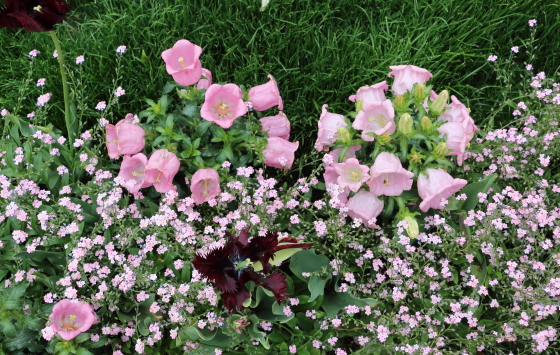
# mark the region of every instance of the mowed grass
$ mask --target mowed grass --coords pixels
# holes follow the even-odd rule
[[[412,64],[431,70],[436,91],[447,89],[471,108],[473,117],[480,124],[517,88],[501,86],[492,67],[485,58],[494,53],[502,60],[510,56],[510,47],[528,42],[529,34],[528,19],[538,19],[536,49],[537,60],[531,60],[535,70],[553,74],[560,66],[560,3],[547,0],[453,0],[443,1],[401,0],[372,1],[344,0],[271,0],[267,8],[261,12],[261,0],[103,0],[69,1],[74,9],[58,31],[70,67],[75,69],[74,58],[84,53],[85,90],[90,114],[83,118],[90,125],[95,124],[94,107],[98,101],[108,101],[115,76],[115,50],[120,44],[128,47],[118,83],[126,90],[117,110],[123,116],[128,112],[139,112],[146,107],[145,98],[159,99],[163,87],[170,79],[159,54],[180,39],[187,39],[203,47],[202,64],[214,74],[214,82],[230,82],[252,86],[267,82],[267,73],[276,76],[285,105],[285,112],[292,122],[294,140],[299,140],[304,151],[312,150],[321,105],[329,103],[331,112],[343,113],[354,108],[346,98],[362,86],[386,80],[390,65]],[[54,47],[48,34],[0,29],[0,107],[11,108],[19,95],[18,90],[29,69],[27,53],[35,48],[43,52],[34,66],[33,80],[43,77],[47,78],[46,89],[63,108],[57,62],[51,57]],[[506,124],[511,116],[510,108],[496,115],[496,126]],[[34,105],[38,92],[36,88],[26,93],[29,109]],[[63,117],[58,110],[52,110],[51,120],[63,128]],[[516,56],[521,64],[530,59],[524,49]],[[150,58],[142,62],[142,50]],[[512,73],[517,79],[523,68]]]

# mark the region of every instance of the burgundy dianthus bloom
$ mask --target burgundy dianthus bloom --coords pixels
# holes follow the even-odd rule
[[[0,28],[12,28],[35,32],[45,32],[54,30],[54,25],[61,23],[66,15],[71,9],[70,5],[63,0],[4,0],[5,7],[0,6]]]
[[[307,249],[311,247],[313,243],[299,243],[295,238],[286,238],[278,239],[278,233],[269,232],[263,237],[254,237],[249,241],[247,228],[237,237],[226,231],[231,240],[223,246],[213,250],[205,255],[196,254],[193,263],[194,267],[205,277],[214,283],[217,289],[222,291],[221,297],[224,301],[225,305],[230,313],[241,308],[244,301],[250,297],[250,293],[245,284],[249,281],[253,281],[256,286],[261,286],[273,293],[278,303],[286,299],[287,284],[285,275],[277,270],[268,275],[273,265],[269,262],[274,259],[274,254],[280,250],[294,248]],[[253,263],[260,262],[263,268],[262,272],[256,272],[250,264],[240,268],[238,264],[245,262],[248,258]]]

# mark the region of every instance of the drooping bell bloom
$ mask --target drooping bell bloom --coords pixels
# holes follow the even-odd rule
[[[394,76],[394,81],[392,86],[392,90],[395,95],[401,95],[407,92],[412,90],[414,84],[423,84],[429,80],[433,76],[428,70],[411,65],[399,65],[397,66],[390,66],[391,72],[387,75],[390,77]]]
[[[60,335],[62,339],[67,341],[73,339],[82,333],[87,331],[91,327],[95,320],[95,316],[92,308],[88,303],[81,301],[73,301],[68,299],[64,299],[56,303],[49,318],[53,323],[49,326],[52,330]]]
[[[377,157],[370,171],[371,179],[367,181],[367,185],[370,186],[370,191],[377,196],[385,195],[386,196],[397,196],[401,195],[403,191],[411,189],[413,182],[413,173],[403,168],[399,159],[396,155],[386,152],[382,152]]]
[[[354,158],[346,159],[346,162],[334,164],[335,171],[337,172],[339,176],[337,180],[338,185],[342,187],[348,187],[351,191],[356,192],[359,190],[363,183],[367,181],[370,177],[368,173],[370,169],[364,165],[360,165],[358,160]]]
[[[217,171],[213,169],[199,169],[193,176],[191,180],[190,190],[191,192],[191,197],[197,204],[201,204],[210,200],[214,198],[221,192],[220,185],[220,179],[219,175]]]
[[[244,115],[247,113],[247,107],[242,99],[243,94],[240,88],[234,84],[218,85],[220,84],[212,84],[207,90],[205,94],[205,100],[201,108],[200,114],[202,118],[216,123],[221,127],[226,129],[231,127],[235,119]]]
[[[197,89],[199,90],[204,89],[208,89],[208,88],[212,83],[212,74],[208,69],[202,68],[202,76],[200,80],[198,81],[197,85]]]
[[[263,111],[272,107],[277,106],[280,111],[283,111],[283,106],[282,99],[279,92],[277,84],[275,80],[272,75],[268,75],[269,81],[267,83],[253,87],[249,90],[248,97],[249,95],[249,100],[252,104],[253,108],[258,111]]]
[[[465,133],[463,124],[458,122],[447,122],[438,128],[441,137],[447,136],[446,141],[447,149],[453,150],[446,155],[449,156],[457,156],[457,163],[460,167],[463,161],[466,148],[472,137]]]
[[[318,125],[318,134],[317,139],[315,144],[315,148],[320,151],[328,151],[328,147],[334,143],[339,137],[338,136],[337,131],[339,127],[347,127],[347,123],[345,121],[344,116],[339,114],[330,113],[325,109],[329,106],[325,104],[322,107],[322,113],[319,120]]]
[[[352,125],[353,129],[362,130],[362,139],[366,141],[373,141],[374,137],[368,135],[365,133],[373,133],[377,135],[381,135],[385,133],[394,133],[396,129],[395,121],[394,120],[395,112],[391,100],[388,99],[384,101],[364,101],[361,112],[359,111]]]
[[[278,233],[267,232],[264,237],[254,236],[249,242],[248,233],[248,228],[237,237],[226,231],[230,241],[223,246],[213,250],[205,255],[196,254],[193,263],[194,267],[205,277],[215,284],[216,288],[222,292],[221,297],[224,301],[225,307],[231,312],[241,309],[244,301],[250,297],[250,293],[245,284],[249,281],[253,281],[256,286],[261,286],[273,293],[278,303],[286,299],[287,284],[285,275],[277,270],[271,273],[272,265],[270,261],[274,261],[275,253],[281,250],[296,248],[303,250],[308,249],[313,245],[309,243],[299,243],[295,238],[286,238],[278,239]],[[262,266],[262,272],[257,272],[250,264],[260,262]]]
[[[353,197],[351,197],[346,205],[348,209],[348,216],[361,219],[365,225],[369,227],[368,223],[372,218],[376,218],[383,210],[384,204],[376,195],[361,188]]]
[[[459,101],[453,94],[451,97],[451,104],[445,106],[451,108],[446,111],[438,117],[438,119],[447,122],[457,122],[462,124],[465,132],[465,134],[472,136],[478,129],[470,115],[466,106]]]
[[[282,138],[278,137],[268,137],[268,144],[266,148],[263,152],[265,160],[264,164],[268,166],[277,168],[282,169],[287,169],[291,168],[295,158],[295,152],[299,146],[299,142],[290,142]]]
[[[108,124],[106,127],[106,143],[108,154],[111,159],[116,159],[121,155],[130,155],[138,153],[144,148],[145,142],[144,135],[145,137],[145,130],[136,124],[131,123],[134,116],[129,113],[126,117],[115,125]]]
[[[388,89],[387,81],[384,81],[370,86],[366,86],[360,87],[357,91],[355,95],[351,95],[348,99],[353,102],[356,102],[360,100],[367,101],[365,100],[374,101],[385,101],[386,99],[385,93]]]
[[[61,23],[66,15],[71,9],[69,4],[62,0],[5,0],[5,9],[0,4],[0,28],[12,28],[35,32],[44,32],[54,30],[54,25]]]
[[[202,52],[202,48],[187,40],[183,39],[177,41],[172,48],[169,49],[162,52],[162,59],[165,60],[167,73],[172,76],[176,82],[184,86],[192,85],[198,82],[202,74],[202,67],[199,58]]]
[[[174,176],[179,172],[180,162],[175,154],[165,149],[161,149],[152,153],[148,161],[144,178],[146,183],[154,184],[153,185],[157,192],[164,193],[172,190],[176,190],[176,186],[172,183]]]
[[[281,111],[275,116],[270,116],[261,118],[260,121],[262,125],[262,132],[267,132],[269,137],[279,137],[284,139],[289,140],[290,131],[291,127],[288,119],[284,113]]]
[[[339,175],[335,170],[334,166],[327,166],[323,174],[323,178],[325,182],[327,188],[332,184],[338,185],[338,179]],[[344,187],[342,192],[336,194],[330,193],[331,198],[337,198],[341,203],[346,204],[348,200],[348,196],[351,190],[347,187]]]
[[[144,154],[140,153],[133,156],[125,155],[121,164],[120,171],[118,176],[125,180],[124,187],[131,193],[137,193],[141,188],[145,188],[151,186],[151,183],[146,181],[145,178],[146,168],[148,164],[148,159]],[[128,183],[132,180],[136,182],[132,187],[128,185]]]
[[[447,199],[460,190],[467,184],[467,181],[462,179],[455,179],[449,174],[442,169],[426,169],[425,173],[420,173],[417,181],[418,187],[418,194],[423,200],[420,204],[420,208],[423,212],[427,212],[431,208],[442,210],[444,208],[441,203],[442,199]]]
[[[347,159],[354,158],[356,157],[356,152],[361,149],[361,145],[357,145],[359,146],[351,146],[346,152],[343,158],[343,162],[347,162]],[[333,151],[329,153],[333,158],[333,164],[339,163],[339,159],[342,148],[338,148],[333,150]]]

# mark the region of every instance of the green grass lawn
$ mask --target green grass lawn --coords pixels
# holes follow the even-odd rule
[[[92,111],[98,101],[108,100],[115,76],[115,50],[120,44],[128,47],[119,83],[128,93],[121,99],[118,111],[122,114],[144,110],[144,98],[159,98],[164,84],[170,79],[159,54],[180,39],[187,39],[203,47],[202,64],[213,72],[215,82],[230,82],[251,86],[265,83],[267,74],[275,75],[285,103],[285,112],[292,122],[294,140],[299,140],[306,151],[312,148],[321,104],[329,103],[331,111],[342,113],[353,107],[347,99],[357,88],[387,79],[390,65],[413,64],[430,70],[435,76],[431,81],[437,91],[448,89],[472,109],[472,115],[479,124],[503,101],[503,93],[514,89],[500,86],[493,68],[485,58],[495,53],[503,60],[510,56],[510,47],[523,44],[529,37],[528,19],[538,19],[535,70],[553,74],[560,67],[560,3],[548,0],[470,0],[428,1],[394,0],[380,1],[336,0],[271,0],[265,11],[260,12],[261,0],[135,0],[131,1],[113,0],[69,1],[73,8],[66,22],[59,27],[58,35],[67,54],[70,66],[75,67],[73,58],[84,53],[88,103]],[[18,87],[25,78],[29,69],[27,53],[34,48],[41,50],[41,60],[36,63],[32,80],[47,77],[46,90],[54,93],[54,100],[63,108],[57,62],[51,57],[54,47],[48,34],[1,29],[0,37],[0,107],[11,108],[18,95]],[[497,116],[496,125],[506,123],[511,113],[506,110]],[[63,115],[52,110],[52,120],[63,128]],[[38,94],[34,91],[26,93],[30,108]],[[527,52],[516,55],[523,62],[529,60]],[[150,57],[148,61],[140,60],[143,51]]]

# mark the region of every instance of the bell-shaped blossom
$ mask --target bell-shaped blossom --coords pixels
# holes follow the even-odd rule
[[[327,166],[323,174],[323,178],[328,191],[331,198],[337,198],[342,204],[346,204],[348,200],[348,196],[351,190],[347,187],[340,187],[340,189],[332,192],[331,185],[335,185],[339,186],[338,181],[339,174],[335,170],[334,166]]]
[[[390,66],[391,72],[387,75],[390,77],[394,76],[394,81],[392,86],[392,90],[395,95],[401,95],[407,92],[412,90],[414,84],[424,84],[433,76],[428,70],[411,65],[400,65],[396,66]]]
[[[403,191],[411,189],[413,182],[413,173],[403,168],[399,159],[396,155],[386,152],[382,152],[377,157],[370,171],[371,179],[366,183],[370,187],[370,191],[377,196],[385,195],[386,196],[397,196],[401,195]]]
[[[220,84],[212,84],[207,90],[205,94],[205,100],[201,108],[200,114],[203,119],[214,122],[223,128],[230,128],[236,118],[243,116],[247,113],[247,107],[242,99],[243,94],[240,88],[234,84],[218,85]]]
[[[279,92],[277,84],[275,80],[272,75],[268,75],[269,81],[267,83],[253,87],[249,90],[248,97],[249,95],[249,100],[252,104],[253,108],[258,111],[263,111],[275,106],[281,111],[283,110],[283,106],[282,99]]]
[[[368,222],[379,215],[383,211],[384,204],[374,193],[361,189],[352,197],[348,201],[346,205],[348,209],[347,215],[351,217],[361,219],[366,226],[370,227]]]
[[[110,124],[106,125],[106,145],[109,157],[116,160],[120,155],[130,155],[138,153],[145,147],[145,133],[144,129],[137,125],[132,123],[134,118],[133,114],[128,114],[124,119],[120,121],[115,125]]]
[[[375,138],[365,133],[373,133],[376,135],[381,135],[385,133],[394,133],[396,129],[395,121],[394,120],[395,112],[391,100],[388,99],[384,101],[364,101],[361,112],[359,111],[352,125],[353,129],[362,130],[362,139],[366,141],[373,141]]]
[[[209,87],[212,83],[212,74],[208,69],[202,68],[202,76],[200,80],[198,81],[197,85],[197,89],[199,90],[204,89],[208,89]]]
[[[334,167],[339,176],[337,180],[339,186],[344,187],[348,187],[351,191],[356,192],[359,190],[363,183],[367,181],[370,177],[368,173],[370,169],[364,165],[360,165],[358,160],[354,158],[350,158],[343,163],[338,163],[334,165]]]
[[[420,174],[417,181],[419,195],[423,200],[420,204],[420,208],[423,212],[427,212],[431,208],[443,210],[442,200],[445,200],[463,188],[467,183],[467,181],[462,179],[455,179],[449,174],[442,169],[434,169],[428,168],[425,172]]]
[[[67,341],[71,340],[90,329],[96,318],[92,308],[87,302],[65,299],[56,303],[49,318],[53,322],[50,326],[51,330],[59,334],[61,338]]]
[[[219,175],[217,171],[213,169],[199,169],[193,176],[191,180],[190,190],[191,192],[191,197],[197,204],[201,204],[208,201],[213,199],[221,192],[220,185],[220,179]]]
[[[291,168],[295,158],[295,152],[299,146],[299,142],[290,142],[282,138],[278,137],[268,137],[268,144],[266,148],[263,152],[265,160],[264,164],[268,166],[277,168],[282,169],[287,169]]]
[[[365,86],[361,87],[357,90],[356,94],[349,97],[349,101],[356,102],[360,100],[367,101],[365,100],[374,101],[385,101],[386,99],[385,93],[388,89],[387,81],[385,81],[369,86]]]
[[[318,134],[317,139],[315,144],[315,148],[320,151],[328,151],[328,147],[334,143],[339,137],[338,136],[337,131],[339,127],[347,127],[347,124],[345,120],[343,115],[330,113],[325,109],[329,106],[325,104],[322,107],[322,113],[319,120],[318,125]]]
[[[270,116],[261,118],[260,121],[262,125],[262,132],[267,132],[269,137],[279,137],[286,140],[289,140],[291,125],[290,127],[290,122],[284,113],[281,111],[275,116]]]
[[[459,101],[453,94],[451,97],[451,104],[445,106],[450,108],[438,117],[438,119],[447,122],[457,122],[462,124],[465,132],[465,134],[472,136],[478,129],[470,115],[466,106]]]
[[[141,188],[145,188],[151,186],[151,183],[145,180],[145,176],[146,168],[148,164],[148,159],[144,154],[140,153],[133,156],[125,155],[121,164],[120,171],[118,175],[120,177],[124,180],[123,186],[131,193],[137,193]],[[134,184],[130,183],[133,182]]]
[[[354,158],[356,157],[356,152],[361,149],[361,145],[357,145],[359,146],[353,146],[349,147],[349,148],[344,155],[342,163],[347,161],[347,159]],[[329,153],[333,158],[333,164],[339,163],[339,159],[342,148],[338,148],[333,150],[333,151]]]
[[[176,82],[184,86],[192,85],[198,82],[202,74],[202,67],[199,58],[202,52],[201,47],[192,43],[187,40],[183,39],[176,42],[172,48],[162,52],[162,57],[166,64],[166,69],[168,74],[171,75]]]
[[[148,183],[153,184],[157,192],[164,193],[172,190],[176,190],[176,186],[172,183],[174,176],[179,172],[180,162],[175,154],[165,149],[161,149],[152,153],[149,159],[146,167],[145,180]]]
[[[446,141],[447,149],[453,150],[446,154],[449,156],[457,156],[457,163],[460,167],[463,161],[466,148],[472,137],[465,132],[463,124],[458,122],[447,122],[438,128],[441,137],[447,136]]]
[[[62,22],[66,15],[71,9],[70,5],[65,0],[5,0],[4,4],[0,4],[0,28],[6,27],[9,28],[22,29],[26,31],[37,32],[45,32],[54,30],[54,25]]]

